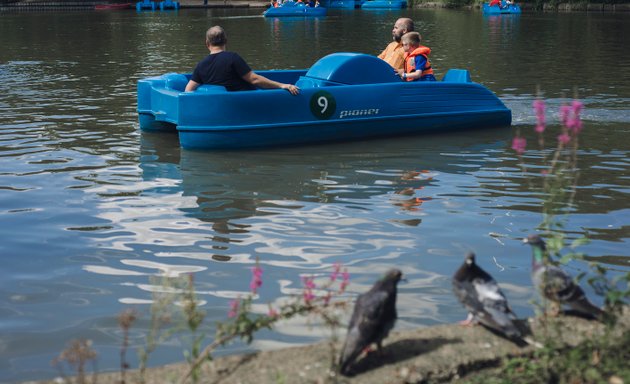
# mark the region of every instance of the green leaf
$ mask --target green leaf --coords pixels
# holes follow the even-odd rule
[[[574,240],[573,240],[570,246],[573,249],[583,245],[589,244],[591,240],[585,237],[582,237]]]

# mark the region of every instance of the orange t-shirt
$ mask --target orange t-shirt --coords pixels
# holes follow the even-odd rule
[[[396,70],[404,69],[404,51],[401,43],[394,41],[388,45],[385,49],[378,57],[386,62]]]

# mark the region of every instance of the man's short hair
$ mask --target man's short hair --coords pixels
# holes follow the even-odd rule
[[[220,26],[213,26],[207,30],[206,35],[206,44],[213,46],[221,46],[226,45],[227,41],[225,30]]]
[[[402,27],[407,30],[407,32],[415,31],[414,30],[414,23],[412,19],[410,18],[401,18],[400,20],[402,23]]]

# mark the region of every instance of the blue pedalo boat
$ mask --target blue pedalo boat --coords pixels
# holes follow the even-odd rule
[[[319,60],[309,70],[276,70],[255,72],[280,82],[296,84],[301,90],[299,95],[295,96],[281,89],[228,92],[223,86],[203,85],[193,92],[182,92],[191,75],[173,73],[139,80],[137,97],[140,129],[147,131],[178,131],[181,146],[188,149],[232,149],[332,142],[433,132],[507,126],[511,125],[511,112],[495,94],[480,84],[471,81],[468,70],[450,69],[440,82],[403,82],[388,64],[374,56],[355,53],[333,53]]]
[[[401,9],[407,7],[407,1],[403,0],[367,0],[361,4],[361,9]]]
[[[327,11],[326,7],[317,6],[319,7],[312,7],[302,2],[296,2],[288,0],[277,7],[271,7],[266,10],[263,14],[263,16],[268,17],[276,17],[299,16],[325,16]]]
[[[483,13],[487,15],[511,14],[521,14],[521,9],[519,5],[513,4],[507,4],[502,2],[501,6],[497,5],[490,6],[488,3],[483,3],[482,8]]]

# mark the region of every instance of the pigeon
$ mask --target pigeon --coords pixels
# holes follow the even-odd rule
[[[505,296],[492,276],[487,273],[475,263],[475,253],[468,253],[461,267],[457,270],[452,279],[453,290],[457,298],[469,312],[468,319],[462,323],[468,324],[474,321],[520,344],[524,341],[522,333],[515,323],[516,316],[511,309]]]
[[[397,318],[396,306],[397,286],[402,277],[402,272],[397,269],[391,269],[380,280],[376,282],[370,290],[358,296],[350,321],[346,338],[339,361],[340,372],[345,375],[349,373],[348,369],[360,354],[373,343],[376,343],[378,352],[382,352],[382,342],[387,336],[394,325]]]
[[[589,301],[581,287],[573,281],[570,275],[560,268],[551,264],[549,258],[544,240],[537,235],[531,235],[522,241],[531,245],[532,249],[532,266],[531,275],[534,286],[538,288],[542,296],[556,305],[555,311],[559,312],[561,304],[568,305],[577,313],[585,316],[602,320],[604,313],[601,309]]]

